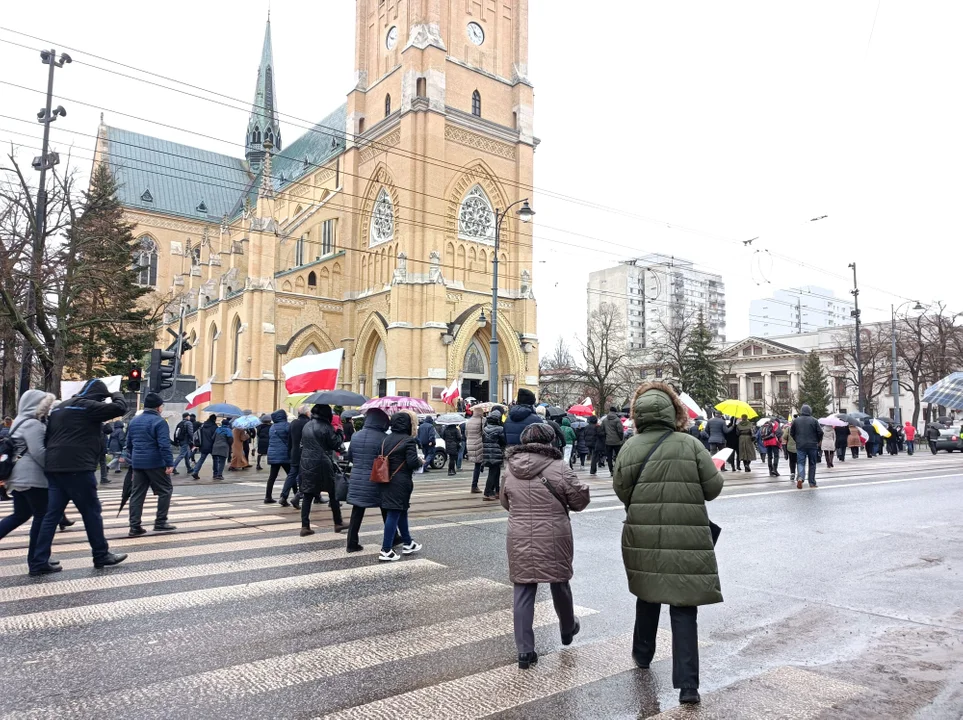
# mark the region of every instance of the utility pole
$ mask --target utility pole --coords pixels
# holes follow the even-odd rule
[[[40,294],[40,278],[42,263],[43,241],[45,230],[47,195],[45,187],[46,171],[59,164],[59,156],[55,153],[48,153],[50,124],[56,120],[58,116],[65,117],[67,113],[61,105],[52,111],[52,99],[55,68],[63,66],[73,61],[68,54],[62,52],[58,59],[55,49],[40,52],[42,63],[49,65],[45,107],[38,112],[38,121],[44,126],[41,155],[33,160],[33,166],[40,174],[35,211],[35,220],[33,230],[30,271],[30,281],[25,304],[25,314],[29,329],[33,332],[36,326],[37,298]],[[19,396],[22,396],[30,387],[33,346],[24,338],[22,351]]]
[[[895,308],[891,303],[891,322],[892,348],[892,390],[894,401],[894,419],[898,429],[902,424],[901,419],[899,383],[898,375],[897,354],[896,321]]]
[[[857,373],[858,411],[862,413],[865,412],[865,406],[863,388],[863,377],[861,361],[861,338],[860,311],[858,305],[858,299],[859,291],[857,282],[856,267],[855,261],[847,266],[853,270],[853,277],[854,289],[850,292],[854,297],[854,310],[850,312],[855,321],[855,361]]]

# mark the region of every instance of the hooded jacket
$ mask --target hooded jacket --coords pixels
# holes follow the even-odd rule
[[[261,423],[256,429],[257,439],[257,454],[262,456],[268,453],[271,422],[271,417],[265,414],[260,417]]]
[[[821,450],[830,452],[834,452],[836,440],[835,435],[835,428],[827,425],[828,426],[822,426],[822,433]]]
[[[371,508],[381,506],[381,485],[370,480],[374,459],[382,453],[382,446],[386,444],[389,421],[388,415],[380,409],[374,408],[367,412],[363,428],[352,436],[347,458],[351,465],[348,493],[348,503],[355,507]]]
[[[437,434],[433,422],[429,416],[423,419],[417,427],[417,439],[418,443],[423,450],[434,447],[437,439]]]
[[[281,408],[270,414],[273,422],[269,432],[269,444],[267,456],[269,464],[289,464],[291,457],[290,423],[289,425],[286,412]]]
[[[797,451],[819,450],[822,442],[822,430],[817,420],[813,417],[811,407],[807,404],[803,404],[798,415],[793,421],[790,432],[796,443]]]
[[[19,401],[18,413],[10,429],[16,429],[12,435],[19,457],[7,482],[8,487],[15,491],[49,487],[44,473],[46,452],[45,445],[45,435],[46,429],[42,419],[46,417],[55,399],[55,395],[34,389],[25,392]]]
[[[126,400],[120,392],[111,394],[102,380],[93,380],[86,383],[80,393],[57,406],[51,413],[48,420],[45,441],[46,448],[45,465],[46,472],[66,473],[93,472],[99,465],[103,444],[102,423],[124,415],[128,408]],[[112,403],[104,402],[109,397]]]
[[[391,416],[390,423],[391,434],[387,438],[385,445],[385,453],[388,459],[390,482],[382,485],[381,507],[385,510],[405,510],[409,508],[411,495],[413,491],[413,472],[422,466],[422,462],[418,455],[418,443],[414,435],[417,431],[417,417],[412,411],[401,411]]]
[[[593,415],[588,418],[585,430],[585,442],[590,452],[595,452],[599,450],[603,452],[605,447],[604,438],[604,431],[599,426],[597,417]]]
[[[468,461],[474,464],[479,464],[484,462],[483,451],[483,432],[484,416],[482,412],[474,412],[467,422],[466,429],[466,443],[467,451],[466,453]]]
[[[621,418],[614,412],[610,411],[601,422],[602,427],[605,435],[605,442],[606,446],[619,446],[623,444],[624,430]]]
[[[484,463],[489,466],[501,464],[504,458],[504,449],[507,443],[506,431],[502,424],[500,410],[496,409],[490,412],[486,418],[483,430],[483,451]]]
[[[310,414],[299,413],[293,422],[291,422],[289,427],[290,437],[290,462],[292,466],[299,466],[301,461],[303,432],[305,427],[310,421]]]
[[[504,424],[505,442],[508,446],[512,446],[521,444],[521,432],[529,425],[544,422],[542,418],[537,414],[533,406],[529,405],[516,405],[509,410],[508,419]]]
[[[544,484],[548,483],[565,502],[566,507],[574,511],[582,511],[589,503],[589,487],[579,482],[574,472],[562,460],[562,452],[546,444],[528,443],[507,449],[503,485],[500,497],[501,504],[509,513],[507,536],[507,549],[510,581],[520,584],[566,582],[573,577],[573,542],[571,526],[566,509]]]
[[[459,452],[462,438],[461,431],[458,425],[447,425],[442,432],[442,437],[444,441],[446,453],[449,457],[453,456],[457,457]]]
[[[112,431],[108,439],[108,450],[111,454],[116,455],[123,453],[126,443],[126,434],[124,430],[123,422],[115,420]]]
[[[687,410],[669,386],[658,381],[640,385],[632,404],[633,418],[638,433],[626,442],[615,463],[613,486],[618,496],[627,507],[622,536],[622,553],[631,592],[643,601],[679,606],[698,606],[722,601],[721,587],[705,503],[721,494],[724,478],[701,443],[684,431],[688,420]],[[650,458],[640,474],[642,462],[654,445],[667,432],[672,432]]]
[[[168,424],[155,409],[146,409],[142,414],[134,418],[129,425],[126,442],[126,453],[134,470],[142,470],[173,467],[173,458]]]
[[[561,430],[565,445],[574,446],[577,439],[575,431],[572,429],[570,420],[567,417],[562,419],[561,424]]]
[[[328,405],[315,405],[311,411],[311,420],[304,426],[301,438],[301,452],[299,462],[299,480],[301,492],[306,495],[316,495],[322,492],[334,493],[335,461],[332,454],[342,446],[342,436],[332,426],[332,408]]]
[[[233,434],[231,428],[227,425],[222,425],[216,427],[213,441],[211,454],[220,457],[229,457],[233,443]]]

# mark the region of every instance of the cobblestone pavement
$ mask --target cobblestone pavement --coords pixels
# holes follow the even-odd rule
[[[266,473],[247,471],[218,484],[178,476],[170,519],[178,532],[127,539],[125,517],[116,517],[120,482],[101,488],[108,536],[113,550],[131,553],[127,563],[105,571],[93,570],[81,522],[57,536],[54,551],[65,571],[39,580],[25,576],[25,527],[0,541],[0,720],[18,718],[532,718],[960,718],[963,705],[963,456],[923,454],[848,461],[829,471],[820,465],[817,490],[795,490],[786,477],[770,478],[759,462],[752,473],[728,473],[726,491],[708,510],[723,529],[718,555],[726,603],[700,610],[702,706],[680,708],[672,684],[667,613],[657,659],[649,672],[636,670],[629,655],[633,608],[619,557],[622,513],[606,471],[591,479],[593,504],[573,518],[576,546],[575,599],[583,630],[571,647],[562,649],[547,590],[540,591],[536,618],[539,665],[526,672],[516,668],[504,542],[506,513],[469,493],[470,473],[431,473],[416,480],[411,530],[425,549],[397,563],[377,563],[382,524],[376,512],[362,528],[363,552],[348,555],[325,506],[313,511],[317,534],[301,539],[296,511],[262,503]]]

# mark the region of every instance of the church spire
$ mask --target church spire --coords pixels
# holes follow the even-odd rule
[[[258,70],[256,89],[247,131],[245,155],[253,170],[259,169],[266,153],[262,144],[269,139],[275,150],[279,152],[282,148],[279,120],[276,104],[270,18],[269,12],[265,32],[260,63]]]

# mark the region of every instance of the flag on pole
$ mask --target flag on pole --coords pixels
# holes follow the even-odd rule
[[[683,392],[678,396],[687,410],[690,419],[693,419],[697,417],[705,417],[703,410],[698,405],[687,393]]]
[[[339,375],[339,370],[343,356],[343,349],[337,349],[326,353],[305,356],[291,360],[282,367],[285,379],[285,387],[288,394],[307,393],[336,389]]]
[[[712,456],[713,463],[720,471],[729,459],[733,452],[733,448],[726,448],[721,450]]]
[[[458,387],[458,383],[456,378],[446,390],[442,392],[441,397],[444,402],[449,405],[454,406],[457,400],[460,396],[460,391]]]
[[[589,407],[593,407],[593,403],[591,397],[586,397],[582,404],[584,406]]]
[[[212,387],[210,381],[197,388],[194,392],[187,395],[186,398],[188,402],[186,409],[191,409],[203,404],[211,402],[212,392]]]

